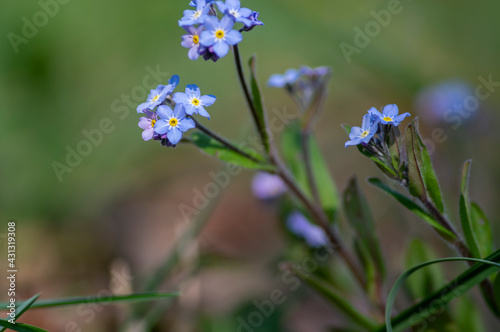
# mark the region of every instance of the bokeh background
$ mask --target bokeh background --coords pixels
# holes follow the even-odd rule
[[[41,291],[46,298],[97,293],[108,288],[114,270],[131,276],[121,291],[139,286],[175,247],[179,237],[194,224],[184,222],[178,205],[192,203],[194,192],[212,181],[209,173],[221,170],[225,165],[187,145],[167,150],[155,142],[142,142],[135,106],[143,101],[131,95],[129,105],[122,98],[143,85],[148,67],[181,76],[180,92],[187,84],[198,84],[204,93],[217,95],[218,101],[209,109],[213,119],[202,123],[234,140],[245,140],[253,128],[238,83],[231,54],[218,62],[190,61],[180,43],[183,30],[176,25],[189,0],[163,1],[74,0],[59,5],[58,12],[15,52],[7,34],[21,35],[24,24],[43,8],[38,1],[26,0],[19,2],[3,2],[0,17],[1,42],[0,51],[0,221],[17,220],[20,299]],[[500,82],[498,1],[488,0],[401,1],[402,13],[391,16],[391,22],[347,61],[339,45],[343,42],[354,45],[355,29],[375,20],[370,11],[387,10],[389,1],[245,0],[242,4],[260,12],[265,25],[245,35],[239,49],[245,59],[255,52],[258,56],[258,73],[268,109],[294,111],[294,105],[281,90],[264,88],[268,75],[304,65],[332,67],[334,72],[330,87],[330,95],[315,133],[340,191],[344,189],[350,175],[357,174],[370,203],[390,268],[391,281],[403,270],[403,249],[413,236],[433,244],[439,257],[453,254],[433,232],[391,200],[365,183],[365,177],[381,174],[353,148],[345,149],[346,136],[339,124],[358,125],[367,109],[392,103],[420,118],[422,135],[430,138],[434,129],[442,129],[448,138],[435,144],[433,159],[444,191],[450,217],[457,222],[459,171],[465,159],[473,159],[471,193],[491,218],[494,234],[498,235],[500,160],[498,156],[500,87],[494,87],[491,96],[458,125],[443,120],[441,112],[462,103],[480,84],[479,75]],[[281,283],[277,266],[288,244],[273,206],[259,202],[252,195],[250,184],[253,173],[246,171],[232,178],[229,185],[201,214],[209,219],[201,235],[181,251],[183,266],[163,289],[183,289],[187,295],[170,307],[157,331],[235,331],[237,308],[265,297]],[[95,317],[77,312],[76,308],[32,311],[25,320],[53,331],[67,331],[67,322],[75,321],[82,331],[117,331],[131,308],[123,306],[95,309]],[[269,331],[319,331],[343,321],[321,298],[310,294],[300,303],[289,300]],[[74,150],[85,137],[82,131],[98,128],[102,119],[110,119],[114,129],[60,181],[53,170],[53,162],[65,163],[68,147]],[[446,266],[451,278],[462,266]]]

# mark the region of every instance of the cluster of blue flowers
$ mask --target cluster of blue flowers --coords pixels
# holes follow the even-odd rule
[[[216,97],[211,95],[206,95],[202,96],[199,87],[195,85],[187,85],[185,93],[179,92],[173,93],[179,82],[179,76],[173,75],[167,85],[160,85],[155,89],[151,90],[146,102],[141,104],[137,108],[137,113],[145,115],[139,119],[139,127],[144,130],[142,136],[145,141],[154,140],[161,141],[162,144],[168,147],[174,146],[180,142],[184,133],[190,129],[195,128],[195,122],[189,117],[196,114],[209,118],[211,118],[205,108],[212,105],[216,101]]]
[[[250,30],[259,25],[264,25],[258,19],[259,13],[246,8],[242,8],[239,0],[214,1],[212,0],[194,0],[189,5],[196,8],[193,10],[185,10],[184,15],[179,21],[179,25],[185,29],[187,34],[183,36],[181,46],[189,48],[188,55],[189,59],[193,60],[197,60],[201,54],[205,60],[215,61],[227,55],[231,46],[237,45],[243,38],[241,32]],[[234,29],[235,23],[242,23],[243,27],[239,30]],[[223,15],[220,21],[217,15],[216,6]]]
[[[410,113],[406,113],[399,115],[399,110],[396,104],[389,105],[386,105],[381,112],[372,107],[363,118],[362,127],[352,127],[349,136],[350,140],[345,143],[345,147],[362,144],[363,145],[367,145],[377,133],[381,131],[384,125],[391,125],[397,127],[406,117],[410,116]]]

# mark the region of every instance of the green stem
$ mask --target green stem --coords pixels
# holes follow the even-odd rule
[[[202,125],[193,117],[189,116],[195,123],[196,125],[196,129],[197,129],[216,140],[222,144],[230,150],[235,152],[248,159],[252,161],[260,164],[262,161],[252,156],[235,145],[233,144],[223,137],[216,134],[207,128]]]
[[[257,111],[250,93],[244,73],[242,65],[241,58],[239,51],[238,44],[233,46],[234,51],[235,63],[239,79],[246,101],[251,113],[254,122],[260,137],[263,146],[268,150],[269,143],[266,137],[266,128],[262,127],[261,123],[258,116]]]

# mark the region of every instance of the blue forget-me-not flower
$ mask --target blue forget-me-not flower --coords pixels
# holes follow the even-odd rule
[[[207,95],[201,96],[201,93],[199,87],[195,85],[188,85],[184,93],[179,92],[174,94],[173,99],[177,104],[182,104],[184,107],[186,113],[190,115],[197,114],[206,117],[210,119],[210,115],[204,108],[213,105],[216,100],[216,97],[212,95]]]

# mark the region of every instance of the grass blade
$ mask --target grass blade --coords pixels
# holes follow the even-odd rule
[[[38,294],[36,295],[22,303],[15,311],[14,316],[15,317],[14,319],[16,320],[25,312],[29,309],[38,298],[40,294]],[[1,332],[5,331],[7,328],[8,327],[3,327],[0,331]]]

